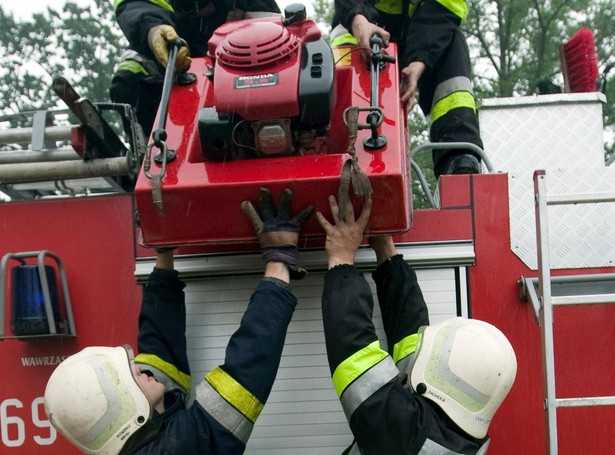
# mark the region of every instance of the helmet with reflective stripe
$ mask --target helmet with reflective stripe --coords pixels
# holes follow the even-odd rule
[[[408,367],[408,377],[414,390],[435,403],[463,430],[475,438],[484,438],[493,416],[508,393],[515,379],[517,367],[516,357],[513,348],[504,334],[494,326],[486,322],[472,319],[454,318],[434,325],[422,327],[419,331],[419,343],[414,360]]]
[[[118,454],[132,435],[146,424],[152,415],[152,408],[147,397],[138,384],[133,374],[134,366],[131,350],[123,347],[88,347],[64,360],[52,374],[47,384],[44,397],[45,410],[49,419],[55,428],[83,452],[90,454]]]

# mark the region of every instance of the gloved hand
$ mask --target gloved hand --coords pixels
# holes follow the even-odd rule
[[[160,64],[167,68],[169,57],[169,44],[174,42],[180,38],[175,30],[171,25],[163,24],[150,29],[148,36],[148,43],[154,55]],[[187,46],[183,46],[178,49],[176,58],[175,67],[178,72],[184,72],[189,69],[191,62],[191,58],[189,55],[189,50]]]
[[[259,195],[260,215],[251,202],[247,200],[242,202],[241,209],[253,225],[262,249],[262,257],[265,262],[274,261],[284,262],[288,266],[291,279],[300,279],[306,276],[307,272],[298,266],[299,258],[299,252],[297,246],[301,224],[310,217],[314,209],[312,204],[290,219],[290,204],[292,197],[292,191],[287,188],[281,194],[277,210],[273,204],[271,193],[267,188],[260,188]]]

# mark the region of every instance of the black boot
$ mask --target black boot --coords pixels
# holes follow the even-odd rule
[[[456,153],[448,156],[438,162],[433,170],[437,180],[441,175],[460,174],[480,174],[480,161],[476,156],[470,153]]]

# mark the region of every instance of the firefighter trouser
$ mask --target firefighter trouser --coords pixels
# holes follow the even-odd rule
[[[434,68],[422,76],[418,83],[419,105],[426,117],[429,125],[431,142],[469,142],[483,149],[483,144],[481,139],[471,78],[471,65],[468,47],[463,33],[458,29],[454,31],[451,43]],[[433,151],[434,172],[438,177],[446,167],[449,157],[459,153],[473,153],[467,150],[451,150],[443,149]],[[339,25],[331,31],[332,47],[356,44],[354,37],[343,26]],[[399,21],[391,22],[385,21],[384,27],[391,32],[391,40],[399,43],[399,57],[404,55],[403,43],[404,31],[399,29]],[[411,27],[411,18],[407,23]]]
[[[142,60],[136,53],[132,52],[129,57],[125,57],[118,67],[112,79],[110,90],[111,102],[129,104],[135,109],[137,120],[141,126],[146,137],[150,135],[157,113],[161,99],[163,84],[163,75],[157,74],[156,68]],[[131,59],[134,53],[135,58]]]
[[[468,47],[464,35],[460,30],[456,30],[451,44],[440,60],[437,67],[420,79],[418,87],[419,93],[419,106],[428,119],[430,130],[430,141],[435,142],[469,142],[483,149],[483,144],[481,139],[471,79],[471,66]],[[435,150],[433,153],[434,171],[436,175],[440,175],[447,162],[448,156],[457,152],[472,153],[468,151],[444,150]]]

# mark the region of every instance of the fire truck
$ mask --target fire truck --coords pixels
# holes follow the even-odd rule
[[[308,18],[289,23],[255,22],[262,35],[281,32],[283,52],[272,57],[275,66],[264,72],[236,61],[217,67],[236,28],[221,28],[210,47],[210,56],[192,61],[193,82],[172,87],[167,112],[158,112],[163,133],[145,142],[128,108],[91,102],[77,95],[63,78],[56,79],[58,91],[77,119],[52,111],[31,113],[29,127],[0,129],[0,144],[30,144],[25,149],[0,151],[0,190],[11,199],[1,204],[0,355],[3,370],[0,392],[0,454],[78,453],[50,424],[43,408],[44,386],[60,361],[89,345],[135,345],[142,287],[154,263],[153,246],[177,246],[176,267],[186,284],[188,353],[194,384],[223,361],[225,346],[238,324],[263,268],[255,236],[238,208],[242,199],[256,199],[258,186],[269,186],[275,194],[285,186],[295,190],[294,208],[313,203],[327,215],[327,197],[357,186],[361,176],[369,180],[375,200],[370,232],[393,234],[399,252],[416,269],[433,324],[455,315],[481,319],[500,327],[513,344],[519,362],[516,382],[490,426],[490,453],[499,455],[615,453],[615,365],[610,356],[615,328],[615,284],[615,171],[604,158],[601,93],[563,94],[482,100],[479,111],[485,150],[481,175],[443,175],[435,188],[426,188],[433,207],[413,209],[409,183],[414,174],[424,182],[414,157],[438,145],[428,143],[407,152],[407,124],[398,100],[397,65],[393,58],[376,68],[365,67],[356,51],[333,55]],[[326,259],[323,233],[312,218],[300,240],[301,264],[310,272],[306,279],[291,283],[299,302],[291,323],[274,388],[247,445],[246,454],[340,454],[353,439],[329,375],[320,306]],[[369,272],[375,268],[376,257],[366,245],[358,252],[357,263],[376,292]],[[101,114],[107,110],[121,114],[126,131],[116,136]],[[265,90],[261,107],[241,111],[258,97],[251,90]],[[384,346],[383,322],[376,307],[373,319]],[[230,102],[241,91],[246,98],[233,107]],[[349,198],[359,205],[361,198],[350,193]]]

